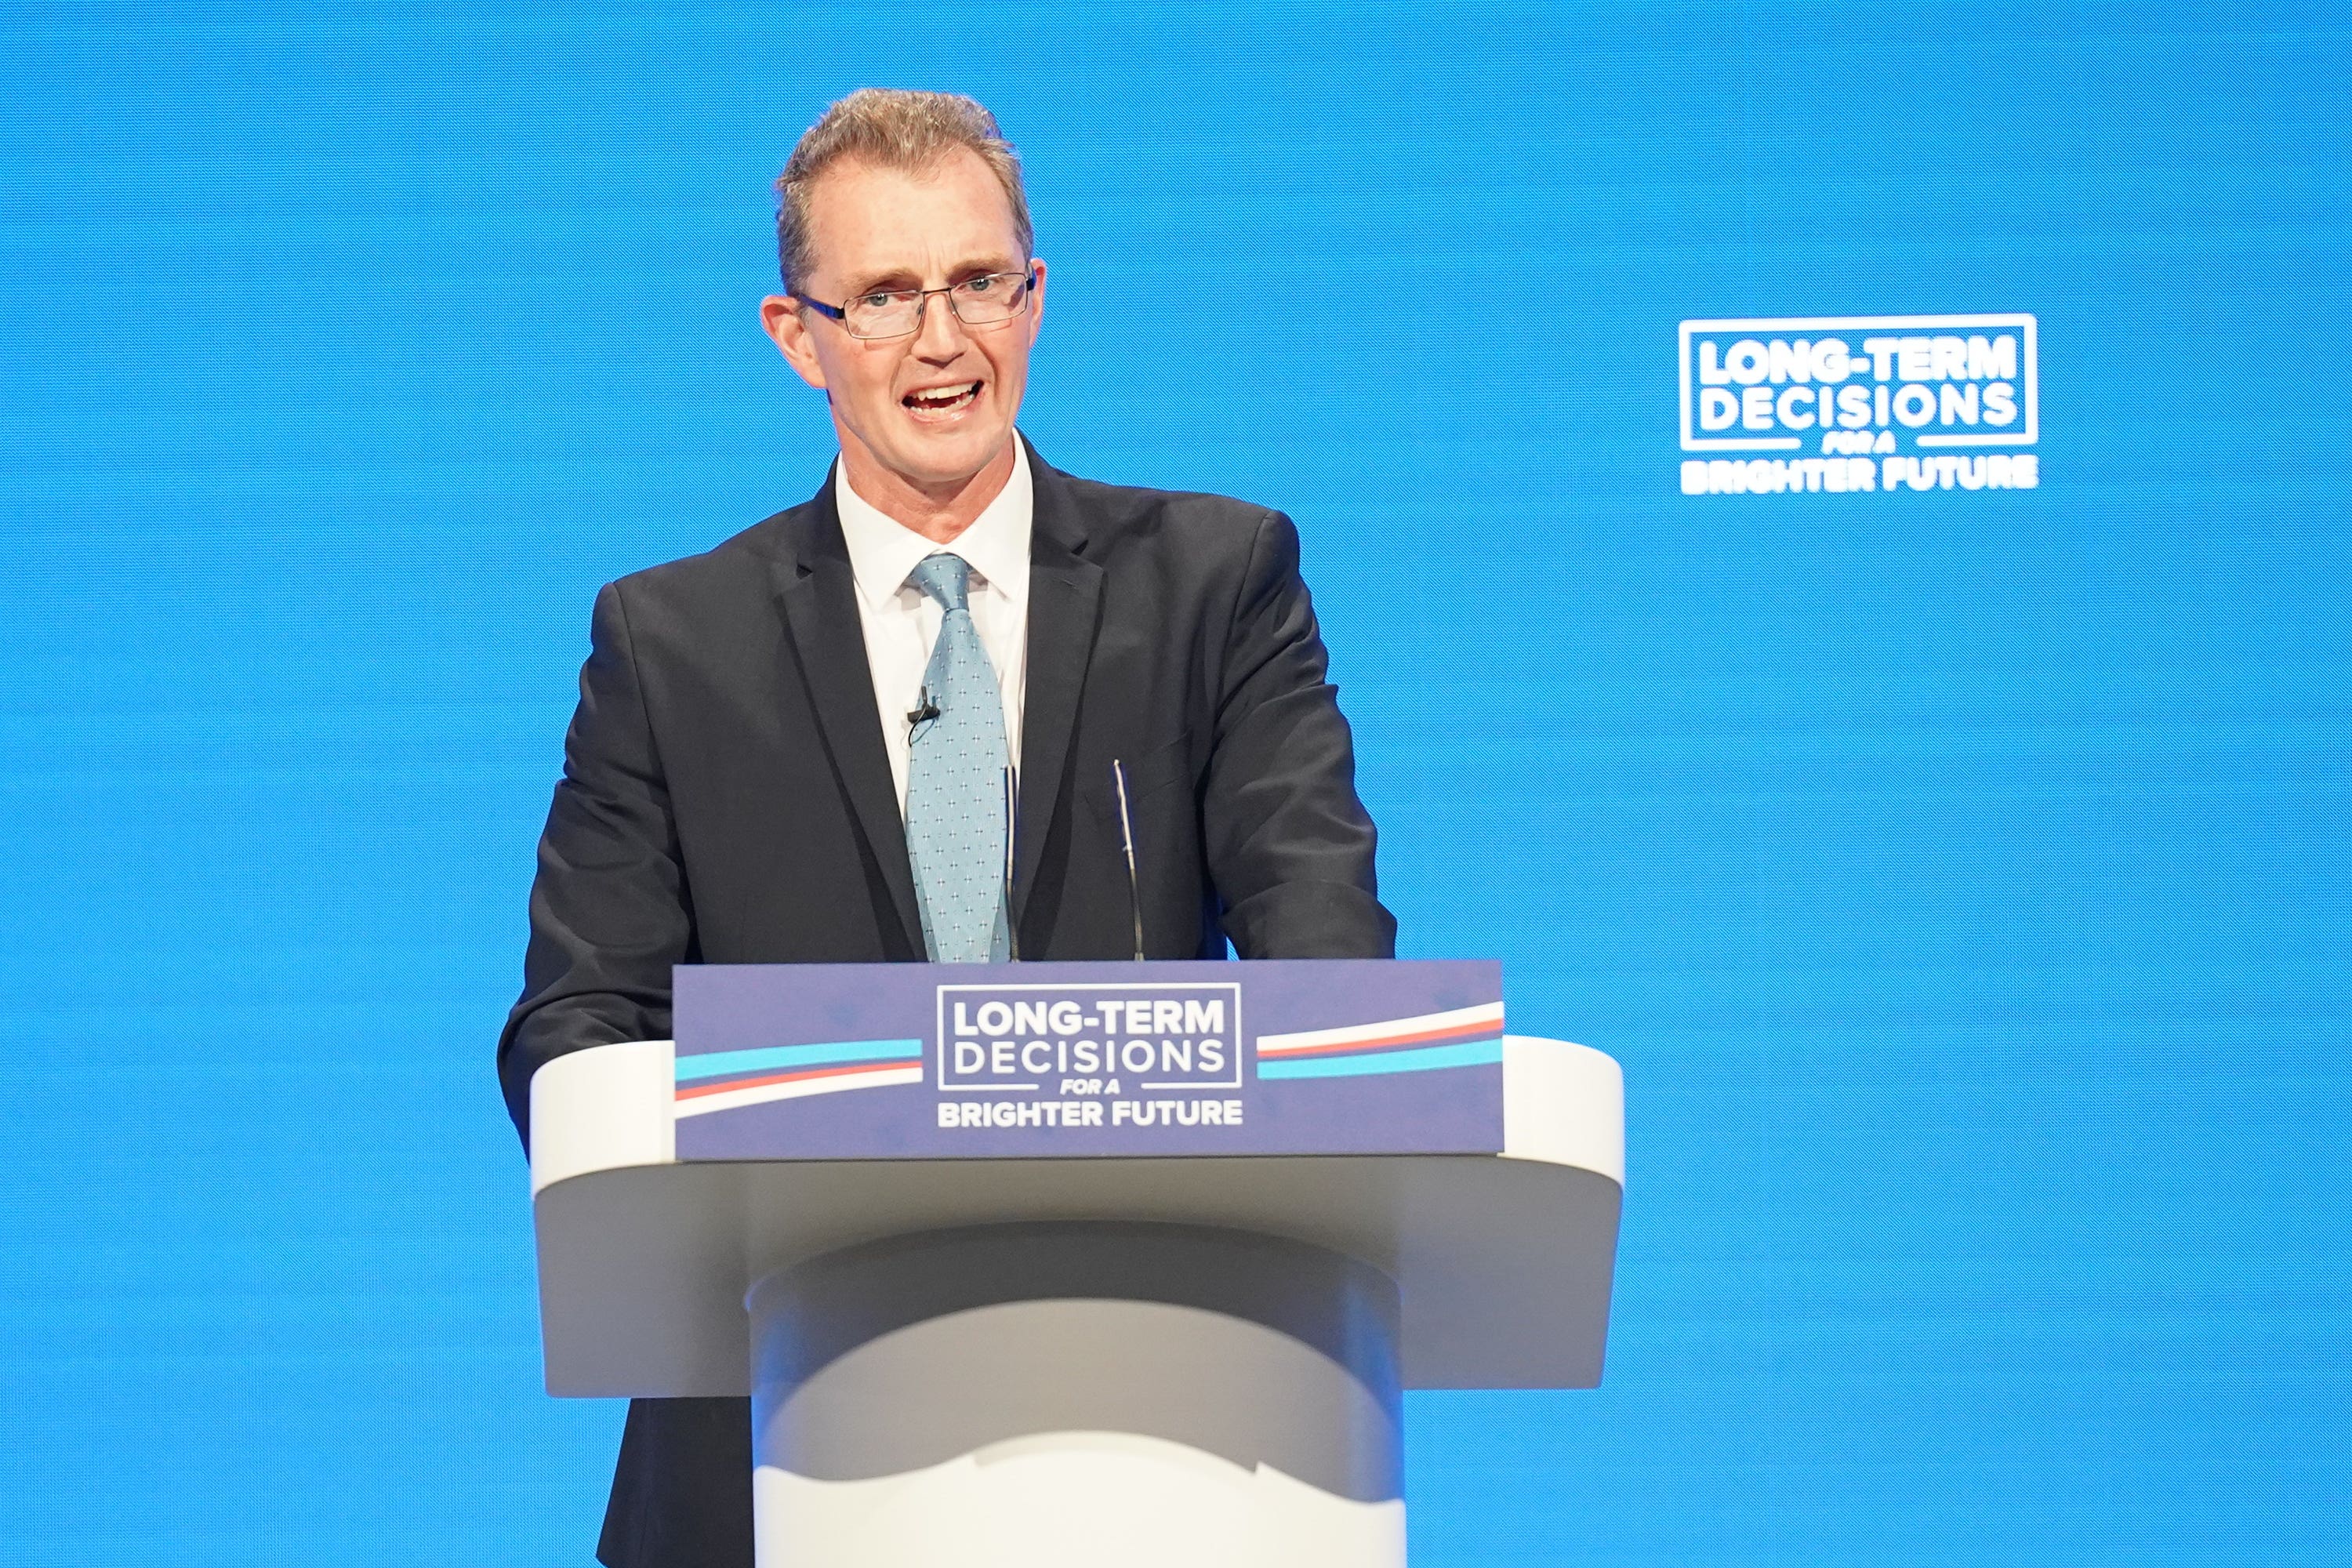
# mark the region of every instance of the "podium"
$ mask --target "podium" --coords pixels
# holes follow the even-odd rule
[[[1087,964],[680,967],[674,1042],[615,1043],[556,1058],[533,1079],[531,1165],[547,1386],[557,1396],[751,1395],[761,1568],[1216,1563],[1226,1568],[1400,1568],[1405,1559],[1400,1398],[1404,1388],[1583,1388],[1600,1382],[1622,1184],[1622,1079],[1609,1057],[1560,1041],[1505,1035],[1497,965],[1324,962]]]

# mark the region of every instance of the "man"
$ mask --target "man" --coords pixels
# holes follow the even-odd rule
[[[510,1110],[527,1141],[530,1075],[557,1054],[606,1042],[669,1037],[671,965],[690,963],[978,961],[1219,957],[1386,957],[1395,923],[1374,896],[1374,831],[1352,788],[1353,760],[1286,517],[1223,498],[1121,489],[1079,480],[1045,465],[1013,429],[1046,291],[1014,154],[983,108],[950,95],[865,90],[834,106],[802,140],[778,184],[783,292],[762,302],[763,323],[796,373],[826,395],[841,456],[818,495],[700,555],[627,577],[601,590],[565,761],[540,849],[524,991],[500,1040],[499,1071]],[[599,1556],[614,1568],[751,1564],[750,1421],[742,1400],[644,1400],[632,1405]]]

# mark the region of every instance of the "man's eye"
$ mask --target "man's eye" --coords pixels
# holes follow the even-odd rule
[[[1003,286],[1003,279],[995,275],[987,275],[967,280],[961,287],[965,292],[977,296],[997,291]]]
[[[887,308],[900,297],[890,291],[875,291],[860,297],[858,303],[868,309],[877,310]]]

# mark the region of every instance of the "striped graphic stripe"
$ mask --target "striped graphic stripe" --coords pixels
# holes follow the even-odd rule
[[[1501,1063],[1504,1052],[1500,1036],[1489,1039],[1409,1049],[1399,1049],[1347,1055],[1299,1055],[1259,1062],[1257,1071],[1260,1079],[1332,1078],[1402,1073]]]
[[[681,1056],[676,1060],[675,1078],[679,1084],[742,1074],[789,1071],[828,1065],[890,1059],[919,1058],[924,1048],[921,1040],[908,1038],[805,1044]]]
[[[1415,1046],[1465,1042],[1500,1037],[1504,1025],[1503,1005],[1496,1003],[1365,1025],[1259,1037],[1256,1050],[1260,1060],[1341,1053],[1389,1050]]]
[[[919,1085],[923,1078],[920,1060],[853,1065],[714,1084],[679,1090],[674,1114],[679,1119],[789,1099],[896,1085]]]

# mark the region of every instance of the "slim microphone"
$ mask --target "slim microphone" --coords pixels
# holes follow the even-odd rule
[[[1136,853],[1125,770],[1121,761],[1114,758],[1111,764],[1119,814],[1123,849],[1129,888],[1133,931],[1133,958],[1138,962],[1145,961],[1145,945]]]
[[[1013,899],[1017,826],[1017,779],[1013,769],[1008,764],[1003,771],[1005,825],[1005,849],[1003,881],[1003,899],[1008,938],[1008,962],[1020,962],[1017,927]]]

